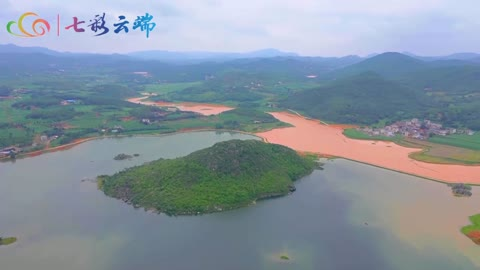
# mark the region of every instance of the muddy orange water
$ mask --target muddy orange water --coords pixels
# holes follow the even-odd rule
[[[127,100],[133,103],[147,105],[153,105],[163,107],[175,107],[182,111],[195,112],[206,116],[213,115],[217,115],[223,112],[228,111],[234,109],[234,108],[222,105],[211,104],[197,103],[189,103],[185,102],[179,103],[159,102],[143,101],[149,97],[142,97],[138,98],[132,98]]]
[[[329,126],[322,124],[316,120],[308,120],[300,116],[284,112],[276,112],[271,114],[280,121],[293,125],[294,127],[282,128],[256,134],[271,143],[281,144],[302,152],[311,152],[329,156],[334,156],[341,157],[374,165],[398,171],[441,181],[454,183],[463,182],[474,184],[480,184],[480,166],[472,166],[450,165],[434,164],[417,161],[410,158],[408,155],[421,149],[408,148],[389,142],[348,139],[343,133],[344,126]]]

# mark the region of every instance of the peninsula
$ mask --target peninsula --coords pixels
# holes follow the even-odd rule
[[[151,209],[171,215],[191,215],[229,210],[249,205],[260,199],[282,196],[294,191],[293,181],[311,173],[316,165],[313,157],[304,157],[287,147],[255,140],[233,140],[215,144],[211,147],[194,152],[187,156],[174,159],[162,159],[124,170],[111,176],[98,176],[98,187],[107,195],[146,209]]]

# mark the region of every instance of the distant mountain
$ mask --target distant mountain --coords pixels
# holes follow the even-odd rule
[[[63,57],[98,57],[114,59],[125,59],[130,57],[124,55],[118,54],[107,54],[85,53],[61,52],[42,47],[25,47],[19,46],[12,44],[0,44],[0,54],[15,54],[30,55],[37,54],[35,55],[41,54],[50,56]]]
[[[281,57],[292,57],[299,56],[298,54],[291,52],[285,52],[275,49],[270,49],[264,49],[251,52],[243,53],[234,53],[230,55],[237,56],[243,58],[260,58]]]
[[[336,70],[362,61],[363,59],[357,56],[348,56],[340,58],[330,57],[281,57],[259,58],[248,58],[232,60],[222,63],[227,66],[245,70],[251,72],[282,73],[303,77],[310,75],[319,75],[327,73],[333,70]]]
[[[50,55],[58,56],[62,55],[62,53],[42,47],[23,47],[12,44],[4,44],[6,45],[1,44],[0,47],[0,53],[40,53]]]
[[[461,64],[456,60],[446,60],[444,61],[435,61],[435,66],[432,66],[426,69],[418,70],[418,71],[399,78],[399,80],[418,90],[425,89],[429,89],[433,91],[437,91],[448,92],[449,94],[464,95],[474,93],[478,93],[480,88],[480,65],[472,63],[470,64]]]
[[[271,56],[280,52],[273,50],[265,50],[242,54],[235,54],[235,57],[253,57],[217,61],[212,58],[200,59],[193,63],[185,62],[179,66],[176,62],[140,59],[124,55],[114,54],[88,54],[59,52],[40,47],[22,47],[9,44],[0,46],[0,66],[4,66],[3,73],[13,75],[18,74],[62,72],[73,72],[95,68],[99,70],[114,68],[124,76],[129,76],[136,71],[147,71],[158,80],[183,82],[204,80],[207,75],[219,77],[226,72],[236,71],[240,77],[257,78],[267,78],[272,81],[280,79],[285,80],[307,80],[320,82],[324,79],[331,80],[336,80],[367,73],[375,73],[387,80],[394,81],[418,91],[429,89],[436,91],[444,91],[454,94],[468,94],[472,92],[478,92],[480,88],[480,57],[467,60],[458,60],[452,58],[470,58],[476,54],[456,54],[439,60],[423,61],[404,54],[391,52],[378,55],[367,59],[356,56],[336,57]],[[224,53],[204,53],[195,57],[202,57],[224,55]],[[175,54],[168,53],[171,59],[175,59]],[[181,53],[176,53],[183,57]]]
[[[422,60],[404,54],[396,53],[384,53],[379,55],[340,69],[335,70],[325,75],[326,78],[332,80],[345,78],[369,72],[377,74],[387,79],[402,83],[417,90],[429,89],[441,91],[447,91],[451,93],[466,93],[480,89],[480,63],[473,60],[462,60],[453,58],[462,58],[474,57],[474,54],[459,54],[437,59]]]
[[[371,58],[379,55],[379,53],[370,53],[372,54],[368,54],[365,58]]]
[[[246,58],[260,58],[283,57],[294,57],[299,56],[295,53],[288,52],[284,52],[274,49],[265,49],[256,51],[244,53],[233,53],[211,52],[200,51],[184,52],[166,51],[162,50],[144,51],[135,52],[127,54],[127,55],[138,58],[152,60],[158,60],[172,62],[170,61],[181,62],[188,62],[211,61],[223,61]]]
[[[480,58],[480,54],[474,53],[458,53],[454,54],[442,57],[441,58],[445,60],[471,60],[473,59]]]
[[[324,65],[329,67],[330,70],[333,70],[349,66],[360,62],[364,60],[365,59],[355,55],[348,55],[350,56],[338,57],[299,57],[295,58],[295,59]]]
[[[448,60],[452,60],[471,61],[475,61],[480,58],[480,54],[474,53],[457,53],[449,55],[443,56],[420,56],[412,53],[406,52],[402,52],[402,54],[424,61],[429,61]]]
[[[425,62],[400,53],[392,52],[388,52],[367,59],[360,62],[335,71],[329,76],[332,78],[344,77],[356,75],[367,72],[373,72],[388,77],[395,77],[405,73],[407,73],[424,68],[426,66]]]
[[[179,64],[175,62],[140,59],[124,55],[84,54],[54,52],[44,48],[37,48],[0,45],[0,66],[9,67],[2,72],[10,74],[40,73],[59,72],[79,72],[79,70],[96,68],[98,70],[114,68],[123,74],[131,74],[136,71],[143,71],[148,72],[158,80],[173,81],[195,81],[204,80],[206,76],[217,76],[230,71],[238,71],[253,78],[265,77],[285,80],[289,79],[312,80],[307,78],[308,75],[318,75],[359,62],[361,58],[354,56],[338,58],[304,57],[285,56],[257,58],[244,58],[225,61],[200,60],[194,63],[185,63]],[[265,52],[250,55],[266,55]]]

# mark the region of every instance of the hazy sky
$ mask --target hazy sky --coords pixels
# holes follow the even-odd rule
[[[480,2],[476,0],[256,0],[108,0],[45,0],[41,1],[21,0],[0,0],[0,44],[11,43],[23,46],[42,46],[61,51],[116,53],[153,49],[181,51],[227,51],[240,52],[271,48],[296,52],[302,55],[337,56],[353,54],[365,55],[376,52],[395,51],[408,51],[423,55],[439,55],[457,52],[480,52]],[[51,23],[51,30],[47,35],[36,38],[20,38],[8,34],[6,26],[9,21],[16,20],[27,11],[34,12]],[[131,28],[136,17],[147,12],[154,16],[153,20],[157,25],[147,40],[145,33]],[[110,32],[97,38],[87,26],[90,20],[102,12],[106,12],[106,26],[110,28]],[[130,33],[113,34],[113,24],[118,22],[118,15],[125,15],[130,22]],[[82,26],[87,29],[83,34],[63,29],[73,23],[73,15],[88,23]],[[60,14],[61,33],[57,36],[56,14]],[[32,19],[25,19],[24,28],[31,31]]]

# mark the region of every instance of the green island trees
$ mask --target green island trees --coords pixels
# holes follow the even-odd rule
[[[478,245],[480,245],[480,214],[476,214],[478,215],[471,216],[470,219],[472,225],[470,225],[466,226],[461,229],[462,233],[472,240],[472,241]]]
[[[458,197],[471,197],[472,195],[472,187],[469,185],[468,185],[461,183],[457,183],[453,184],[448,184],[449,188],[450,186],[452,190],[452,194],[453,194]]]
[[[6,238],[0,237],[0,246],[5,245],[10,245],[16,242],[17,240],[18,239],[14,237],[10,237]]]
[[[134,156],[122,153],[117,155],[114,158],[114,160],[120,160],[118,161],[123,160],[130,159]]]
[[[151,209],[171,215],[189,215],[215,212],[233,209],[249,205],[257,200],[285,195],[294,190],[293,181],[311,173],[316,166],[314,157],[308,156],[304,157],[299,155],[293,150],[280,145],[270,144],[255,140],[232,140],[215,144],[214,146],[194,152],[184,157],[173,159],[162,159],[124,170],[111,176],[102,175],[98,177],[98,187],[107,195],[146,209]]]

